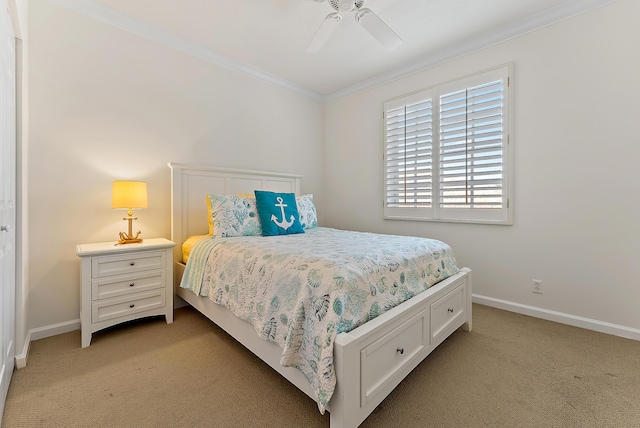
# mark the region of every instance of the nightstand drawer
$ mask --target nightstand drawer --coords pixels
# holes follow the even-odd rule
[[[460,286],[438,300],[431,305],[431,326],[432,344],[437,344],[440,339],[446,337],[456,329],[452,327],[460,324],[457,322],[460,317],[464,317],[464,306],[466,299],[466,287]]]
[[[92,304],[92,322],[100,322],[115,318],[122,317],[132,314],[157,308],[163,307],[165,303],[165,289],[159,289],[154,291],[132,294],[127,296],[111,299],[98,301]]]
[[[137,253],[125,254],[121,255],[93,257],[92,261],[91,278],[99,278],[109,276],[164,268],[166,263],[164,252],[139,252]]]
[[[107,277],[102,279],[92,280],[92,291],[91,295],[93,301],[104,299],[165,287],[165,270],[149,271],[132,274]]]

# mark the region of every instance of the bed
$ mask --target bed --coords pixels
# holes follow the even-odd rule
[[[181,246],[189,237],[207,234],[207,211],[205,195],[213,193],[223,195],[246,194],[258,190],[300,194],[301,176],[268,172],[226,169],[207,166],[170,163],[172,198],[171,224],[172,240],[179,244],[174,248],[175,271],[175,294],[213,321],[297,387],[319,403],[320,410],[329,410],[331,427],[357,427],[411,371],[439,344],[460,327],[471,331],[471,272],[468,268],[455,269],[456,273],[430,286],[425,290],[381,314],[373,317],[350,331],[337,331],[333,338],[331,367],[335,375],[335,387],[326,403],[319,399],[317,387],[296,367],[282,367],[283,349],[274,342],[261,339],[253,325],[237,317],[229,310],[210,299],[180,285],[185,269]],[[341,232],[329,230],[307,233],[305,239],[314,239],[316,234]],[[183,303],[177,298],[176,307]]]

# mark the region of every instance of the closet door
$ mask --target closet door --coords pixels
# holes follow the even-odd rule
[[[6,396],[14,366],[15,344],[15,232],[16,208],[15,204],[16,184],[16,114],[15,59],[15,40],[12,28],[12,23],[9,15],[7,0],[0,0],[0,347],[0,420],[3,412]]]

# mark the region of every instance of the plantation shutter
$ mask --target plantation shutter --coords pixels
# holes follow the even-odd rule
[[[393,208],[403,208],[406,215],[406,209],[429,209],[432,205],[432,188],[433,166],[432,158],[433,140],[433,118],[431,92],[427,91],[405,98],[400,102],[391,102],[385,103],[385,188],[385,214],[393,213]]]
[[[502,79],[466,88],[440,96],[440,208],[448,208],[501,209],[503,198],[503,84]]]
[[[431,89],[384,102],[384,219],[434,220],[479,223],[512,224],[512,206],[510,202],[512,174],[510,165],[511,151],[509,138],[510,110],[510,65],[501,67],[436,86]]]

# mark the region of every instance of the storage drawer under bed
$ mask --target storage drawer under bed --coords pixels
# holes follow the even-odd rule
[[[430,303],[425,301],[426,307],[391,330],[381,338],[360,351],[360,406],[363,407],[377,395],[391,389],[397,382],[398,376],[403,376],[420,360],[461,325],[464,319],[467,289],[461,281],[458,286],[445,295]]]
[[[407,365],[411,363],[415,356],[429,346],[429,318],[427,310],[422,310],[382,337],[361,351],[361,406],[365,405],[372,397],[388,387],[402,369]]]
[[[457,329],[461,321],[465,316],[466,292],[466,288],[461,285],[431,304],[430,314],[431,312],[431,343],[435,346]]]

